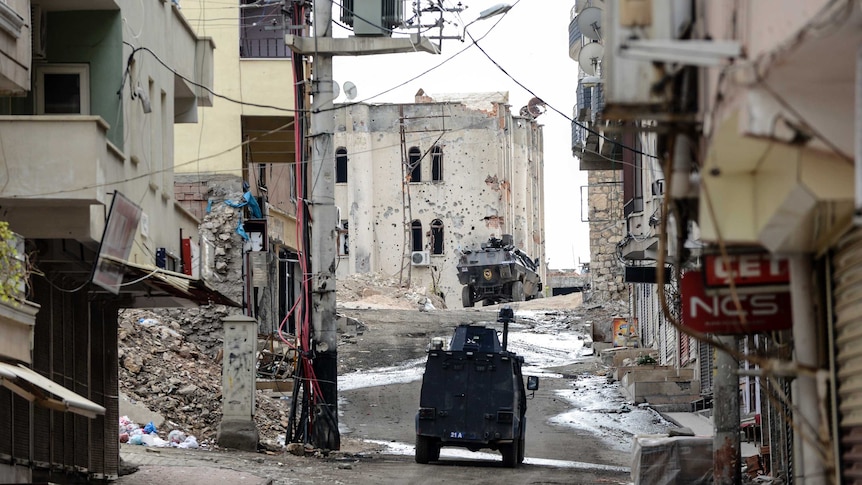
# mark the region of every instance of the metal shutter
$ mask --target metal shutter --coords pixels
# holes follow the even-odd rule
[[[841,455],[843,481],[847,484],[862,484],[862,231],[855,229],[842,238],[836,246],[833,262],[833,268],[836,362],[836,377],[839,407],[839,422],[842,448]]]

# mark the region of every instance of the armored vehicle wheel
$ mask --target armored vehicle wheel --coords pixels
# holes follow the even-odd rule
[[[517,281],[512,284],[511,290],[512,298],[512,302],[520,302],[525,300],[525,295],[523,283],[521,281]]]
[[[519,462],[518,459],[520,455],[520,440],[516,438],[511,444],[500,445],[500,450],[502,455],[502,459],[504,467],[512,468],[516,468]]]
[[[415,457],[415,461],[420,464],[426,464],[432,461],[436,461],[439,459],[440,449],[440,445],[432,438],[418,435],[416,436]]]
[[[472,292],[470,286],[464,286],[462,290],[462,305],[466,308],[474,306],[474,302],[472,298]]]

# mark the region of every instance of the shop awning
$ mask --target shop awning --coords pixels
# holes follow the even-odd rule
[[[36,405],[59,411],[76,413],[93,419],[98,415],[104,415],[106,411],[104,407],[99,405],[28,368],[23,366],[0,362],[0,384]]]
[[[103,264],[110,264],[121,268],[125,275],[120,290],[122,294],[130,295],[134,300],[130,307],[141,308],[178,307],[195,307],[200,305],[217,304],[240,308],[241,304],[208,285],[206,281],[183,274],[147,265],[142,265],[120,260],[107,256],[103,258]]]

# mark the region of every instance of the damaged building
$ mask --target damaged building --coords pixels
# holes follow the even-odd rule
[[[413,104],[349,104],[335,110],[336,203],[340,213],[337,277],[374,271],[398,276],[403,285],[419,286],[443,297],[448,307],[459,307],[461,288],[455,268],[462,251],[474,249],[490,237],[512,234],[515,246],[540,261],[539,275],[546,280],[543,215],[543,147],[542,128],[528,108],[516,115],[511,112],[506,92],[441,95],[429,95],[420,89]]]

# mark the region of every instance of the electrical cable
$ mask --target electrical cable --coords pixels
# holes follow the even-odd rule
[[[605,140],[605,141],[636,154],[649,158],[660,160],[661,157],[647,153],[616,141],[608,137],[580,122],[575,120],[561,111],[551,104],[545,103],[546,106],[566,119],[573,124]],[[474,45],[504,74],[519,86],[535,97],[542,99],[529,88],[512,76],[479,45],[477,40],[473,38],[471,34],[467,30],[467,34],[471,39]]]

